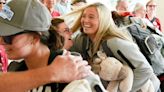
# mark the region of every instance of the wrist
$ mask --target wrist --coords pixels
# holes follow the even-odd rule
[[[59,80],[58,75],[57,77],[57,72],[55,70],[53,66],[49,65],[47,68],[47,76],[50,80],[48,81],[53,82],[58,82]]]

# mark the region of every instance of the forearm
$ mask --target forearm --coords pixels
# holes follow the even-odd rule
[[[70,82],[74,80],[83,78],[89,75],[88,71],[89,72],[91,68],[86,61],[81,61],[81,58],[73,57],[75,58],[70,57],[70,55],[64,55],[60,56],[57,56],[54,61],[54,62],[51,63],[51,65],[41,68],[30,70],[22,72],[12,72],[8,73],[0,74],[0,92],[25,92],[31,89],[38,87],[38,86],[54,82],[61,82],[66,83]],[[76,62],[78,63],[75,63]]]
[[[51,76],[53,76],[51,72],[48,70],[51,70],[47,67],[43,67],[45,68],[41,68],[27,71],[23,72],[15,72],[5,73],[0,75],[0,92],[24,92],[28,90],[39,86],[53,81]]]

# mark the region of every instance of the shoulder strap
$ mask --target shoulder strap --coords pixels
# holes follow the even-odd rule
[[[153,23],[156,19],[155,17],[149,22]]]
[[[50,49],[50,54],[48,62],[48,64],[52,64],[51,63],[57,55],[62,55],[63,51],[62,49],[59,49],[55,51],[51,50]]]
[[[106,54],[107,56],[114,57],[113,53],[109,47],[107,45],[107,40],[106,40],[102,42],[102,46],[103,50]]]
[[[27,70],[27,67],[24,60],[20,62],[12,61],[9,65],[7,70],[11,72],[12,71],[22,71]]]
[[[89,58],[89,56],[87,52],[88,50],[86,48],[87,44],[86,46],[87,42],[87,37],[85,36],[83,37],[82,48],[82,53],[81,54],[84,60],[88,60]]]
[[[133,69],[135,69],[135,68],[131,63],[123,54],[119,49],[117,52],[119,55],[119,57],[120,55],[122,59],[123,58],[129,66]]]
[[[115,57],[109,46],[107,46],[107,40],[106,40],[102,42],[102,46],[103,50],[106,54],[106,55],[111,57]],[[117,52],[120,57],[121,55],[121,58],[125,60],[129,67],[133,68],[131,69],[135,69],[135,68],[131,63],[123,54],[119,49]],[[121,60],[120,62],[122,63]]]

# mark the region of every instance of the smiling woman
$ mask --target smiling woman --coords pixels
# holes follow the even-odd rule
[[[155,90],[154,91],[159,89],[159,84],[160,84],[158,79],[155,75],[152,69],[152,68],[148,62],[135,43],[134,43],[123,33],[117,28],[111,16],[111,12],[104,4],[100,3],[93,3],[87,5],[81,9],[78,10],[71,14],[75,14],[79,13],[80,15],[76,20],[75,18],[75,23],[73,26],[72,31],[74,32],[79,30],[77,29],[81,29],[81,32],[73,38],[74,43],[72,49],[71,47],[71,51],[75,51],[81,53],[83,57],[87,60],[92,67],[92,69],[95,73],[99,74],[99,70],[101,70],[98,66],[94,61],[98,57],[97,52],[100,51],[104,52],[103,46],[103,42],[107,41],[106,42],[106,48],[110,48],[112,53],[114,57],[124,64],[127,65],[133,69],[134,76],[133,83],[131,91],[134,92],[138,92],[136,91],[143,89],[141,88],[149,82],[148,80],[149,80],[153,79],[152,83],[158,86],[154,86]],[[119,81],[121,79],[115,79]],[[107,79],[103,80],[106,81]],[[110,90],[111,89],[107,90],[110,91]]]
[[[55,50],[60,48],[64,49],[68,49],[66,50],[70,49],[70,48],[73,44],[73,42],[71,38],[72,33],[69,28],[67,24],[65,23],[64,19],[58,18],[54,18],[53,20],[52,18],[51,24],[52,24],[50,28],[51,31],[56,33],[57,39],[56,41],[58,42],[55,42],[59,44],[53,44],[56,46],[51,46],[53,50],[54,49]]]

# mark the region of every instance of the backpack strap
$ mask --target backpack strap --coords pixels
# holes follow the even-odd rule
[[[96,84],[94,87],[94,88],[96,91],[97,92],[103,92],[100,86]]]
[[[135,69],[135,68],[131,63],[123,54],[119,49],[117,52],[119,55],[119,57],[120,55],[122,59],[123,58],[129,66],[133,69]]]
[[[149,22],[153,23],[156,19],[155,17]]]
[[[63,49],[56,49],[58,50],[53,51],[55,50],[50,50],[50,55],[48,61],[48,65],[52,63],[56,56],[64,54],[63,53]]]
[[[141,23],[134,20],[133,17],[128,17],[128,18],[131,24],[132,22],[132,24],[126,27],[129,28],[130,26],[134,26],[135,25],[138,29],[138,27],[142,28],[141,25],[142,27]],[[150,31],[152,35],[152,33],[159,35],[162,35],[159,33],[154,29],[148,26],[146,26],[146,31]],[[156,19],[155,17],[149,22],[153,23]],[[142,21],[141,19],[140,21]]]
[[[11,72],[16,71],[24,71],[28,69],[26,65],[24,60],[20,62],[12,61],[9,65],[7,70]]]
[[[82,48],[82,53],[81,54],[84,60],[88,60],[89,58],[88,52],[87,52],[89,48],[85,48],[87,47],[87,37],[85,36],[83,37]]]
[[[103,50],[106,54],[107,56],[114,57],[116,58],[111,50],[109,46],[107,46],[107,40],[106,40],[102,42],[102,46]],[[119,49],[117,52],[120,57],[121,55],[121,58],[125,60],[125,61],[128,65],[130,67],[133,69],[135,69],[135,68],[131,63],[123,54]],[[120,62],[122,63],[121,60]]]
[[[103,50],[106,54],[107,56],[114,57],[114,55],[110,48],[107,46],[107,40],[106,40],[102,42],[102,46]]]

